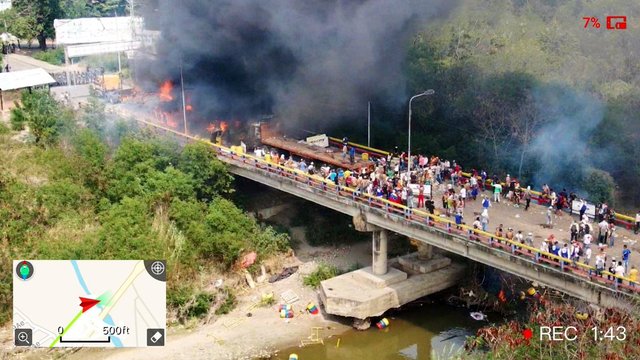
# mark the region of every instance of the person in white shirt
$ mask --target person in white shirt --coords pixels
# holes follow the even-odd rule
[[[601,253],[597,255],[596,254],[595,263],[596,271],[596,275],[603,277],[602,276],[602,271],[604,270],[605,264],[605,258],[603,254]]]
[[[590,248],[590,246],[592,239],[592,235],[590,234],[585,234],[583,237],[583,243],[586,249]]]
[[[615,275],[619,277],[615,279],[619,284],[623,282],[622,281],[621,277],[624,277],[625,271],[625,269],[622,263],[622,261],[618,261],[618,265],[615,268]]]
[[[545,253],[549,253],[549,248],[548,243],[545,239],[544,241],[542,241],[540,248],[541,252]],[[542,255],[545,256],[546,258],[546,255]]]
[[[609,230],[609,224],[606,220],[602,220],[599,224],[598,222],[599,234],[598,241],[599,243],[606,244],[607,234]]]
[[[585,253],[585,258],[584,262],[587,266],[588,265],[590,264],[590,260],[592,255],[592,251],[590,247],[588,249],[587,247],[584,253]]]
[[[635,226],[634,233],[637,234],[640,232],[640,211],[638,211],[635,216]]]

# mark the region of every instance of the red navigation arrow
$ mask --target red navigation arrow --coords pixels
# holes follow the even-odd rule
[[[84,313],[85,312],[100,302],[100,300],[91,299],[82,297],[79,297],[79,298],[81,302],[79,305],[83,308],[82,312]]]

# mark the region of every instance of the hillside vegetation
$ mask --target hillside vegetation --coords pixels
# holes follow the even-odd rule
[[[211,306],[224,304],[230,291],[210,287],[212,275],[230,270],[240,256],[250,251],[258,251],[259,259],[289,248],[289,237],[259,223],[236,207],[229,197],[233,190],[233,179],[208,145],[200,143],[190,144],[182,148],[120,123],[108,127],[103,107],[95,100],[83,113],[75,114],[62,108],[45,93],[35,92],[23,96],[23,107],[12,112],[12,123],[15,130],[28,126],[33,134],[27,144],[11,139],[12,133],[5,125],[0,128],[0,268],[12,269],[11,259],[166,259],[168,264],[167,302],[170,319],[182,321],[194,316],[207,314]],[[10,320],[12,271],[3,271],[0,275],[0,324]]]
[[[617,201],[616,206],[624,205],[633,211],[640,200],[640,188],[635,180],[640,176],[640,62],[640,40],[637,20],[640,16],[640,3],[620,0],[585,1],[517,0],[461,0],[449,15],[429,22],[412,40],[405,63],[409,89],[407,96],[435,88],[436,94],[413,101],[412,151],[456,160],[466,168],[484,169],[503,177],[509,173],[538,188],[547,183],[556,188],[577,191],[595,201]],[[407,108],[405,103],[399,115],[378,107],[373,110],[372,145],[388,149],[398,146],[406,148]],[[627,15],[628,30],[606,30],[606,15]],[[335,130],[337,134],[354,134],[354,140],[366,141],[366,124]],[[584,16],[600,18],[601,28],[584,28]],[[615,181],[612,189],[602,191],[602,184],[607,184]],[[614,200],[610,190],[617,190]]]

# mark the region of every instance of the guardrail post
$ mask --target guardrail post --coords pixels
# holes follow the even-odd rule
[[[488,243],[491,248],[493,245],[493,241],[494,241],[493,237],[489,237],[489,239]]]
[[[512,255],[513,254],[515,254],[516,247],[515,244],[511,244]]]
[[[451,223],[449,222],[447,222],[447,229],[448,233],[451,233]]]
[[[541,253],[537,252],[535,254],[535,262],[538,263],[540,259],[540,254]]]
[[[561,271],[564,271],[564,260],[562,260],[561,259],[560,264]]]
[[[389,212],[389,203],[387,202],[385,202],[385,208],[386,212]]]
[[[618,278],[614,277],[613,276],[614,288],[617,289],[618,287]]]

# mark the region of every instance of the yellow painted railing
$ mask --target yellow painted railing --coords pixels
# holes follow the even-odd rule
[[[365,193],[346,186],[338,186],[334,182],[317,175],[311,175],[298,169],[288,167],[247,154],[233,152],[230,148],[212,143],[207,140],[192,136],[147,121],[138,119],[137,121],[190,140],[201,142],[217,149],[219,157],[231,158],[224,162],[240,162],[244,165],[249,165],[245,160],[249,160],[255,166],[261,165],[260,170],[269,171],[269,168],[273,169],[283,177],[291,180],[287,173],[306,180],[301,183],[308,185],[315,183],[322,184],[327,188],[338,189],[338,195],[350,200],[360,200],[367,204],[381,205],[381,208],[370,207],[377,210],[384,208],[387,212],[400,214],[408,220],[415,222],[421,225],[434,226],[443,232],[465,237],[457,230],[463,230],[468,235],[482,236],[488,239],[488,244],[494,251],[493,245],[497,242],[503,242],[511,246],[511,254],[515,255],[516,250],[521,254],[533,257],[535,263],[549,259],[557,261],[563,270],[568,268],[569,272],[575,273],[570,264],[591,274],[595,274],[596,268],[580,262],[576,262],[530,246],[474,228],[464,224],[458,225],[452,220],[431,214],[422,210],[413,208]],[[636,292],[640,291],[640,287],[632,287],[622,283],[617,284],[615,278],[629,282],[631,279],[602,270],[601,274],[613,277],[616,288],[621,287]],[[589,279],[594,280],[599,283],[606,283],[602,277],[588,275]],[[339,195],[340,191],[348,192],[350,196]],[[436,226],[436,224],[444,225],[444,228]],[[527,250],[530,254],[524,252],[520,249]],[[414,220],[415,216],[422,221]],[[484,246],[485,241],[480,241]]]

